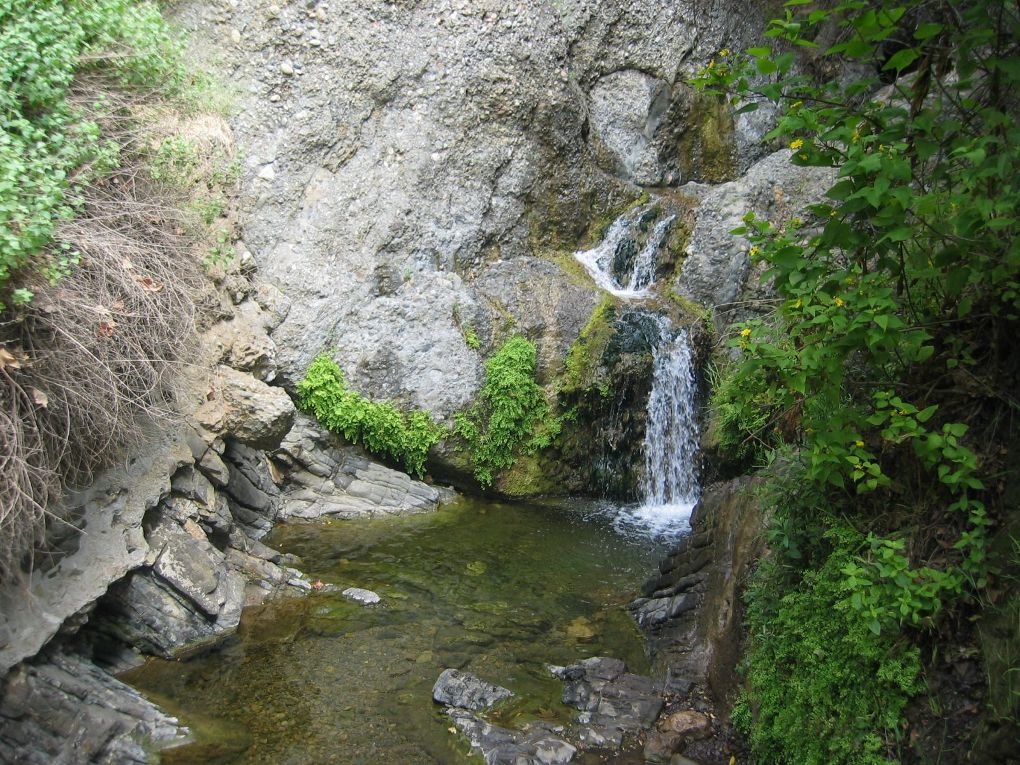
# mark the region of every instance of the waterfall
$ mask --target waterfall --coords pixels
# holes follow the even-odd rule
[[[657,221],[650,231],[646,233],[647,225],[658,216],[658,208],[652,204],[646,204],[622,215],[613,222],[600,243],[590,250],[574,252],[574,256],[586,269],[598,286],[616,296],[625,299],[637,299],[649,296],[654,279],[657,255],[676,216],[671,215]]]
[[[699,497],[698,464],[699,438],[696,404],[697,393],[689,332],[685,329],[674,331],[668,319],[659,316],[659,340],[653,351],[653,382],[647,405],[647,416],[644,446],[645,472],[642,484],[643,501],[639,506],[623,510],[617,518],[617,526],[623,529],[656,535],[673,535],[688,532],[691,513]]]
[[[653,382],[647,405],[646,435],[644,443],[645,473],[641,488],[643,496],[641,505],[616,509],[614,524],[622,531],[654,536],[683,534],[688,531],[690,515],[699,496],[697,461],[699,442],[693,357],[688,329],[674,329],[667,317],[655,316],[656,336],[648,338],[653,349]],[[599,287],[624,300],[650,296],[654,281],[657,254],[674,219],[672,215],[657,221],[639,246],[639,236],[658,214],[657,209],[650,204],[635,209],[614,221],[600,244],[590,250],[575,253]]]

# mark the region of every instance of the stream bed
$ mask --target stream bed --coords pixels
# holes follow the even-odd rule
[[[470,763],[464,742],[448,731],[449,722],[430,698],[432,685],[445,667],[461,668],[514,691],[517,697],[500,710],[498,723],[512,725],[532,718],[568,723],[572,711],[559,702],[562,686],[545,668],[600,654],[622,658],[635,673],[647,671],[643,640],[625,607],[654,570],[669,540],[619,523],[614,510],[589,503],[510,504],[464,499],[431,514],[363,521],[326,521],[282,525],[266,540],[271,546],[302,558],[301,568],[314,580],[337,586],[337,592],[314,592],[305,598],[284,598],[245,611],[238,632],[213,652],[182,662],[154,659],[122,676],[192,728],[198,741],[163,754],[164,765],[223,763],[417,765]],[[366,607],[343,599],[338,591],[351,586],[374,590],[383,602]]]

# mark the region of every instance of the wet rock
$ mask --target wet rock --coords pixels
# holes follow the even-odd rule
[[[282,513],[285,517],[316,518],[326,515],[349,518],[377,515],[400,515],[433,511],[439,506],[441,496],[439,490],[411,478],[407,474],[388,468],[369,459],[353,447],[341,446],[338,439],[325,431],[310,417],[299,415],[292,430],[273,457],[285,467],[286,483]]]
[[[381,600],[380,596],[376,593],[370,590],[352,587],[342,591],[341,595],[347,599],[365,605],[371,605],[378,604]]]
[[[60,652],[52,652],[30,663],[22,664],[8,674],[0,687],[0,762],[30,765],[84,765],[114,763],[121,765],[142,765],[152,761],[151,750],[187,743],[190,737],[187,729],[132,689],[85,659]]]
[[[435,701],[451,707],[474,710],[486,709],[499,701],[514,696],[510,690],[487,682],[471,674],[450,668],[443,671],[434,685],[432,695]]]
[[[664,81],[637,70],[629,69],[611,72],[597,81],[591,91],[590,121],[603,153],[609,161],[606,169],[641,185],[660,185],[663,173],[652,139],[670,102],[670,88]]]
[[[671,761],[673,755],[679,751],[683,745],[684,737],[678,733],[667,731],[652,730],[647,735],[643,752],[646,763],[667,763]]]
[[[464,709],[454,708],[446,710],[455,726],[469,741],[473,749],[480,753],[487,765],[561,765],[572,762],[577,749],[562,737],[562,728],[543,723],[530,723],[520,730],[512,730],[494,725]]]
[[[619,748],[625,734],[632,734],[651,727],[663,706],[661,687],[650,678],[629,673],[621,660],[607,657],[591,657],[571,666],[550,668],[552,672],[565,682],[562,701],[580,711],[576,718],[579,725],[579,741],[586,747]]]
[[[259,449],[272,449],[277,447],[292,425],[296,410],[292,401],[283,389],[270,386],[250,374],[221,365],[214,379],[208,399],[196,413],[196,419],[203,427],[212,433],[223,436],[229,436],[240,442]]]

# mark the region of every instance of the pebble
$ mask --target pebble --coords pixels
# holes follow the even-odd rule
[[[242,38],[241,32],[234,28],[231,32],[231,40],[235,45],[240,43]]]
[[[289,76],[294,74],[295,70],[292,62],[288,60],[283,62],[280,66],[280,72],[285,75]]]
[[[258,174],[258,177],[264,180],[269,181],[273,181],[275,178],[275,171],[272,165],[270,164],[263,167]]]

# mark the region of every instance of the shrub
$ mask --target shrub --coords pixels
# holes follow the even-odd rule
[[[517,451],[522,448],[533,450],[547,446],[558,430],[558,424],[550,418],[545,396],[534,378],[537,358],[534,345],[523,337],[514,337],[501,346],[485,365],[486,377],[476,405],[467,412],[455,416],[455,431],[468,445],[473,460],[475,477],[483,487],[491,485],[496,473],[511,466]]]
[[[152,86],[179,83],[182,76],[175,43],[154,4],[112,0],[69,4],[56,0],[0,0],[0,302],[13,272],[25,268],[40,271],[53,280],[65,273],[42,251],[52,242],[57,222],[69,219],[79,198],[71,192],[73,183],[93,179],[97,170],[114,166],[116,149],[103,139],[96,123],[84,118],[70,105],[69,96],[75,77],[84,70],[102,72],[125,84]]]
[[[442,439],[447,431],[434,422],[428,412],[416,411],[406,415],[389,403],[372,401],[349,389],[342,371],[329,355],[323,353],[312,362],[304,378],[297,385],[299,407],[314,415],[318,421],[330,431],[339,434],[352,443],[363,445],[368,451],[380,457],[401,463],[409,473],[421,476],[424,472],[424,464],[430,448]]]

